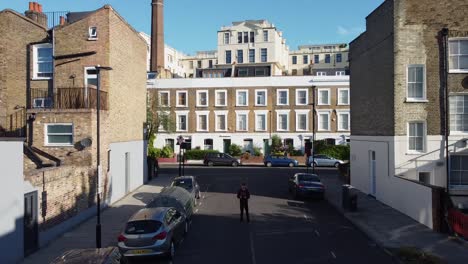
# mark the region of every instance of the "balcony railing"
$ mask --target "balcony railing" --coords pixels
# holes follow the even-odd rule
[[[94,88],[88,87],[86,88],[57,88],[53,90],[49,89],[31,89],[28,104],[28,109],[96,109],[97,105],[97,90]],[[100,91],[100,110],[108,110],[108,94],[104,91]]]

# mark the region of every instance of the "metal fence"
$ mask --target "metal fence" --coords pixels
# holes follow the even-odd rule
[[[97,105],[97,90],[90,87],[86,88],[83,87],[79,88],[58,88],[53,91],[49,89],[31,89],[30,92],[29,109],[37,108],[52,109],[96,109]],[[100,91],[100,110],[108,110],[108,94],[104,91]]]

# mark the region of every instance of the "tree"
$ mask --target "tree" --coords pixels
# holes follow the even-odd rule
[[[272,153],[276,153],[283,152],[284,150],[284,149],[281,139],[277,134],[273,135],[271,139],[272,139],[271,150]]]
[[[160,101],[159,94],[155,91],[149,91],[147,94],[147,126],[148,130],[147,139],[149,140],[151,135],[156,134],[163,131],[170,133],[175,131],[175,119],[171,114],[170,107],[160,105]]]

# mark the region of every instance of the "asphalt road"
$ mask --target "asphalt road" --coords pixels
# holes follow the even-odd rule
[[[287,191],[287,183],[288,177],[299,171],[305,171],[305,168],[242,168],[217,167],[209,168],[192,166],[185,169],[185,174],[197,176],[202,192],[202,197],[188,235],[184,242],[177,248],[174,263],[181,264],[191,263],[256,264],[286,263],[291,264],[324,263],[393,263],[391,258],[358,230],[327,202],[310,200],[304,201],[292,200]],[[251,223],[239,222],[239,203],[235,195],[241,182],[247,182],[252,197],[249,202]],[[336,169],[318,169],[318,174],[322,177],[337,177]],[[156,259],[137,259],[131,263],[163,263],[168,261]],[[161,173],[177,175],[178,171],[176,167],[162,168]]]

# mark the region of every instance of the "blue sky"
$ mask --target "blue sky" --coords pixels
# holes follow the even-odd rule
[[[217,31],[224,25],[230,25],[232,21],[239,21],[249,19],[267,19],[282,31],[291,50],[295,50],[300,44],[318,44],[340,42],[348,43],[365,30],[365,17],[385,0],[238,0],[234,1],[218,0],[165,0],[165,42],[175,48],[191,55],[196,51],[216,49]],[[151,0],[37,0],[43,7],[44,12],[55,11],[84,11],[93,10],[101,7],[105,4],[110,4],[134,27],[139,31],[150,33]],[[22,13],[27,9],[29,0],[0,0],[0,10],[7,8],[13,9]]]

